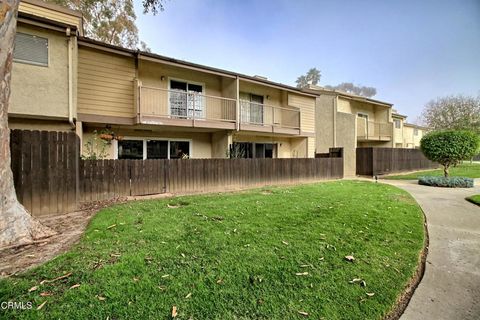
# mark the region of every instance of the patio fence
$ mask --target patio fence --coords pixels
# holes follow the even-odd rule
[[[79,160],[79,138],[75,133],[47,132],[41,131],[11,130],[12,167],[17,195],[19,200],[33,215],[58,214],[74,211],[83,203],[112,199],[120,197],[149,195],[164,193],[195,193],[232,190],[270,185],[291,184],[343,178],[343,157],[327,158],[249,159],[184,159],[166,160],[162,159],[148,160]]]
[[[364,147],[366,148],[356,148],[356,174],[359,175],[372,176],[407,171],[413,171],[417,170],[437,168],[438,164],[427,159],[419,149],[389,148]]]

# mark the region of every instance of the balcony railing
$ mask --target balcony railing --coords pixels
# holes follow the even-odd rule
[[[357,139],[362,140],[371,140],[384,141],[388,141],[392,139],[393,125],[392,123],[383,123],[368,121],[364,118],[359,117],[357,120]]]
[[[236,123],[236,99],[212,96],[194,92],[188,92],[180,90],[170,90],[154,87],[142,86],[139,88],[140,96],[139,108],[138,113],[142,116],[176,119],[201,120],[206,120],[228,122]]]
[[[240,100],[238,113],[240,117],[237,121],[237,99],[212,96],[190,91],[175,90],[146,86],[139,86],[138,109],[139,123],[153,124],[208,127],[230,129],[240,128],[241,130],[268,131],[289,134],[299,134],[301,113],[299,109],[294,109],[267,105],[248,101]]]
[[[278,127],[290,129],[300,129],[300,110],[267,105],[244,100],[240,100],[240,116],[241,124]]]

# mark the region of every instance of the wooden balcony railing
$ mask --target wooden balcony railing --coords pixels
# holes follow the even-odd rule
[[[289,134],[300,134],[301,110],[267,105],[243,100],[239,104],[239,110],[237,110],[237,99],[206,95],[202,93],[175,90],[146,86],[138,86],[138,106],[137,111],[139,123],[150,124],[185,126],[196,126],[208,128],[240,129],[254,131],[268,131]]]
[[[300,129],[300,110],[267,105],[244,100],[240,100],[240,123],[243,124],[263,126],[268,126],[285,128],[290,129]]]
[[[364,118],[359,117],[357,120],[357,140],[370,140],[385,141],[389,141],[392,139],[393,129],[393,123],[383,123],[368,121]]]
[[[143,116],[176,119],[199,120],[207,120],[236,123],[236,99],[212,96],[194,92],[188,92],[180,90],[171,90],[153,87],[139,86],[140,93],[138,114]]]

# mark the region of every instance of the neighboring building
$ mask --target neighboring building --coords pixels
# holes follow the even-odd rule
[[[12,89],[9,113],[9,126],[13,129],[17,128],[47,130],[69,130],[73,127],[76,110],[77,41],[77,35],[82,35],[82,15],[78,12],[40,1],[30,0],[24,0],[20,3],[18,16],[17,35],[15,40],[14,59],[11,84]]]
[[[316,136],[316,153],[323,153],[328,152],[330,148],[342,147],[344,154],[344,172],[345,176],[354,176],[356,172],[356,147],[394,147],[393,140],[392,104],[343,92],[334,90],[328,90],[318,86],[311,85],[304,91],[318,94],[316,108],[316,123],[317,127]]]
[[[394,123],[394,147],[399,148],[420,148],[420,141],[423,136],[428,132],[429,128],[426,127],[408,123],[406,122],[407,116],[399,114],[396,110],[393,110],[392,116]]]
[[[93,132],[109,131],[124,138],[111,141],[106,151],[108,158],[132,158],[136,159],[189,157],[194,158],[224,158],[233,153],[238,157],[277,157],[281,158],[300,157],[315,157],[315,95],[304,92],[296,88],[269,81],[262,77],[253,77],[148,53],[116,47],[81,37],[81,16],[77,12],[41,2],[30,0],[21,2],[12,84],[12,103],[9,114],[10,128],[58,130],[76,130],[84,146],[93,136]]]

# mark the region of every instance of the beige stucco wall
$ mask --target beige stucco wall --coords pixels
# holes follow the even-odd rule
[[[417,129],[418,131],[418,135],[414,136],[415,127],[407,125],[404,125],[403,127],[404,147],[407,148],[419,148],[420,146],[420,142],[421,138],[425,135],[425,131],[419,128]]]
[[[68,118],[68,51],[67,38],[63,33],[48,30],[41,28],[19,24],[17,31],[28,34],[34,35],[48,39],[48,47],[49,61],[48,66],[40,66],[19,62],[14,62],[13,65],[11,85],[12,89],[11,94],[11,102],[9,114],[37,116],[42,117]]]
[[[301,110],[301,118],[300,127],[302,132],[315,133],[315,114],[316,98],[314,97],[304,96],[292,93],[288,93],[288,106],[297,108]]]
[[[394,147],[401,145],[401,147],[403,147],[404,141],[404,119],[399,117],[393,117],[393,143]],[[395,125],[395,120],[401,121],[400,122],[400,128],[396,128]]]
[[[329,148],[334,147],[334,120],[336,115],[335,106],[335,96],[331,95],[322,95],[317,98],[315,117],[316,127],[316,147],[317,153],[325,153],[329,152]]]
[[[356,172],[356,146],[357,144],[355,128],[356,116],[352,114],[338,112],[336,116],[337,117],[336,126],[336,147],[340,147],[343,148],[344,156],[344,176],[347,177],[355,176]]]
[[[211,134],[212,152],[212,158],[227,158],[230,146],[232,143],[232,134],[229,132],[220,131],[222,132],[215,132]]]

